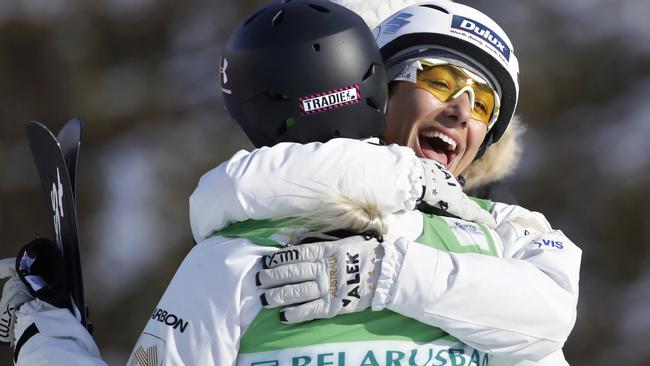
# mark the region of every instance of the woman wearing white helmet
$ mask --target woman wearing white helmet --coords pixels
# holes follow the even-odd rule
[[[422,71],[418,60],[434,59],[436,64],[449,63],[460,66],[469,71],[490,89],[496,94],[494,99],[487,98],[474,105],[472,111],[474,119],[479,119],[487,125],[487,132],[474,159],[468,158],[453,170],[454,174],[468,173],[468,162],[482,157],[488,148],[503,136],[511,122],[518,99],[519,85],[519,66],[512,44],[503,30],[489,17],[473,8],[464,5],[442,0],[406,7],[377,25],[375,15],[366,13],[365,19],[372,26],[377,26],[374,31],[388,70],[388,79],[416,82],[416,71]],[[500,178],[511,169],[515,159],[517,130],[515,126],[506,137],[505,147],[491,149],[490,162],[498,164],[502,167],[487,167],[479,161],[472,162],[470,170],[469,185],[475,187],[481,183]],[[385,132],[384,138],[396,138],[390,142],[406,143],[397,139],[409,139],[407,145],[417,149],[418,145],[428,148],[425,137],[417,142],[419,136],[415,131],[409,136],[403,136],[404,132],[414,126],[400,125],[401,132],[391,127]],[[373,2],[343,1],[338,2],[364,14],[363,6],[371,6]],[[480,116],[478,108],[491,107],[490,116]],[[427,87],[428,91],[437,90],[438,97],[445,97],[440,88]],[[415,1],[403,1],[402,4],[415,3]],[[398,114],[397,108],[393,108],[393,115]],[[392,9],[404,6],[395,4]],[[471,99],[477,94],[468,93]],[[488,177],[477,177],[480,175],[491,175]],[[378,9],[386,11],[386,7]]]

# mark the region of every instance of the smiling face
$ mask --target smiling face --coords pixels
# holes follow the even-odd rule
[[[393,84],[388,106],[387,126],[383,136],[386,143],[394,143],[412,148],[419,157],[436,160],[442,164],[456,176],[460,175],[473,161],[487,133],[487,128],[486,124],[471,118],[472,107],[467,92],[447,102],[442,102],[429,92],[410,82],[398,81]]]

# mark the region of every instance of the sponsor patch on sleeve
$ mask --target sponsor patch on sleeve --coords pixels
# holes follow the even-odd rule
[[[361,99],[360,91],[360,87],[358,83],[341,88],[327,91],[299,98],[300,102],[299,106],[303,116],[322,112],[341,107],[359,103]]]

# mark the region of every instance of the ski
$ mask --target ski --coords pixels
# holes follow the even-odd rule
[[[76,216],[76,202],[75,191],[77,159],[78,161],[82,125],[80,119],[74,119],[67,122],[59,133],[60,141],[56,138],[48,128],[39,122],[29,122],[26,127],[27,137],[44,191],[50,198],[48,206],[53,222],[53,232],[55,241],[63,256],[67,272],[66,277],[72,300],[72,313],[77,315],[84,327],[90,330],[84,296]]]
[[[77,166],[82,135],[83,127],[82,121],[78,118],[74,118],[67,122],[58,133],[56,138],[59,143],[60,147],[67,169],[71,185],[73,197],[76,205],[76,178]]]

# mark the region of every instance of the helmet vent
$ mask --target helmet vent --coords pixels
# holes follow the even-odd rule
[[[279,10],[274,16],[272,19],[272,27],[275,27],[279,25],[283,20],[283,10]]]
[[[378,111],[380,111],[380,109],[379,107],[373,98],[369,97],[365,99],[368,106]]]
[[[312,46],[315,51],[318,52],[320,51],[320,44],[318,43],[314,43]]]
[[[250,23],[259,15],[265,10],[267,9],[265,8],[263,8],[256,12],[247,19],[243,24],[245,26],[246,26]]]
[[[365,82],[375,74],[375,64],[372,64],[366,72],[363,77],[362,81]]]
[[[325,13],[329,13],[330,11],[330,10],[323,6],[309,3],[306,5],[313,9],[320,12]]]
[[[424,7],[436,10],[444,13],[449,14],[449,11],[439,6],[430,4],[422,4],[424,5],[420,5],[420,7]]]

